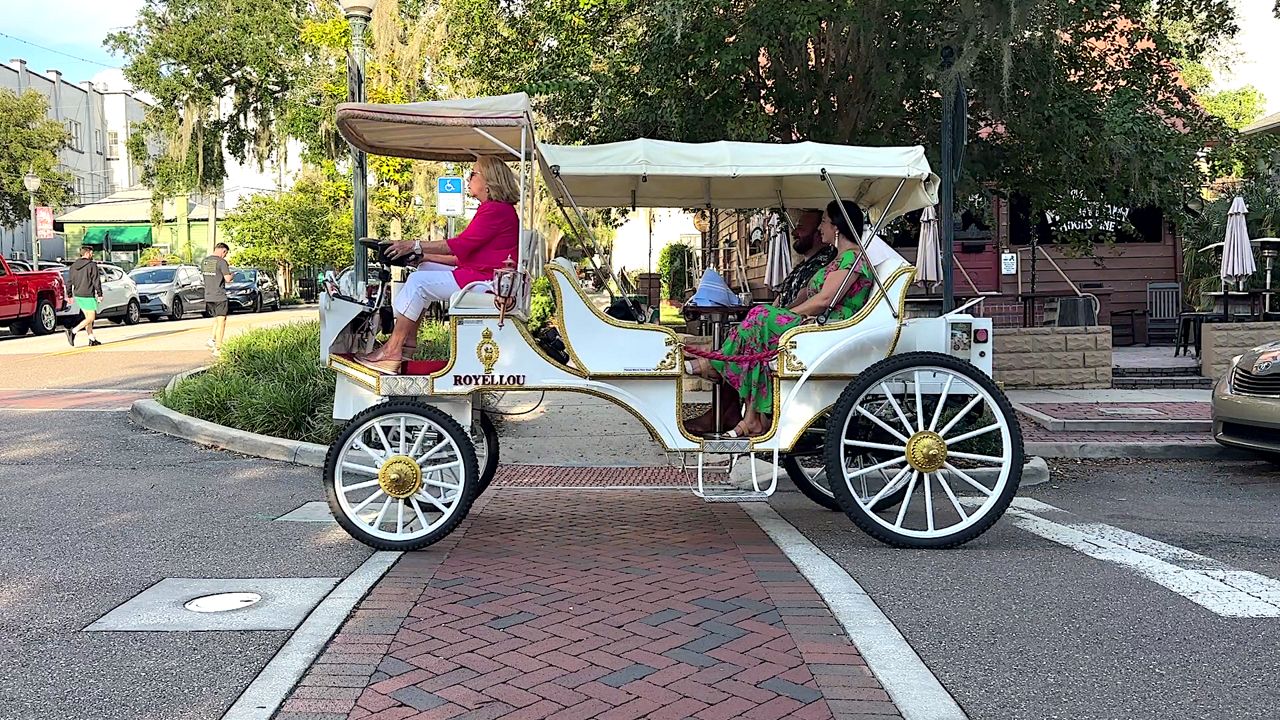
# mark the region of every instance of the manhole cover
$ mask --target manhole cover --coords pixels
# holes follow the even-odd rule
[[[198,597],[184,604],[184,608],[190,611],[201,613],[215,613],[231,611],[248,607],[259,602],[261,598],[260,594],[249,592],[227,592]]]

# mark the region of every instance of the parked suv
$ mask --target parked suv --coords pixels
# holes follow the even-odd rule
[[[154,320],[164,317],[176,320],[191,312],[203,312],[205,303],[202,277],[197,267],[186,265],[174,266],[160,266],[137,268],[129,274],[138,287],[141,315]]]
[[[279,290],[269,274],[255,269],[232,268],[232,281],[225,286],[231,310],[247,310],[253,312],[259,312],[266,308],[277,311],[280,306]]]

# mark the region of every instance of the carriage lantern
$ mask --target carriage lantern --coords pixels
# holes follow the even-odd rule
[[[518,291],[520,280],[520,275],[510,254],[504,262],[503,267],[497,269],[494,274],[495,298],[495,305],[500,310],[499,327],[503,325],[506,313],[511,311],[516,305]]]

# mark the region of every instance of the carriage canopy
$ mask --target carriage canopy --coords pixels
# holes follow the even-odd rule
[[[558,177],[577,205],[588,207],[703,207],[745,209],[777,206],[780,202],[789,207],[824,207],[833,197],[821,174],[825,169],[843,198],[854,200],[878,220],[900,182],[904,184],[888,218],[936,203],[939,180],[930,169],[923,147],[859,147],[805,142],[786,144],[736,142],[685,143],[646,139],[589,146],[539,145],[540,160],[549,180]],[[557,195],[561,190],[549,181]]]
[[[435,161],[472,162],[482,155],[498,155],[509,161],[518,158],[524,136],[527,159],[531,145],[533,120],[528,96],[522,92],[508,95],[400,104],[346,103],[337,107],[337,124],[340,134],[355,147],[369,154]]]

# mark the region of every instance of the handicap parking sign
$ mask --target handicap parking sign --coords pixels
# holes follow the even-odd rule
[[[463,178],[456,176],[443,176],[438,178],[437,195],[437,214],[444,216],[463,216],[464,206]]]

